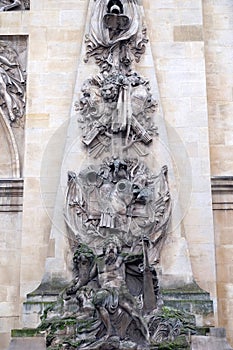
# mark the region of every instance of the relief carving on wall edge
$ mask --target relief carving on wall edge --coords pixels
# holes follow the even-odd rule
[[[24,120],[26,97],[26,80],[25,53],[26,49],[23,43],[18,45],[13,43],[15,41],[10,42],[10,40],[0,40],[0,109],[2,113],[9,122],[11,126],[24,126]]]
[[[0,0],[0,12],[9,11],[30,10],[30,0]]]

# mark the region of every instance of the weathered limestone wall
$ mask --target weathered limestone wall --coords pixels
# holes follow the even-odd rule
[[[233,266],[233,262],[232,258],[233,254],[232,236],[233,228],[232,220],[233,216],[232,199],[232,185],[233,163],[232,157],[233,143],[233,124],[232,120],[233,110],[233,68],[232,63],[233,41],[233,2],[229,0],[218,1],[208,0],[203,1],[204,12],[206,71],[209,118],[210,149],[211,159],[211,173],[213,176],[212,184],[213,188],[213,202],[216,248],[217,276],[218,314],[219,326],[226,328],[229,340],[233,345],[233,306],[232,302],[233,288],[233,281],[232,276]]]
[[[4,193],[6,189],[9,190],[9,183],[7,184],[0,180],[0,191],[1,195],[0,214],[1,229],[0,236],[0,283],[1,287],[0,294],[0,348],[5,349],[7,348],[9,337],[9,332],[12,327],[18,326],[19,322],[20,289],[19,291],[20,281],[20,258],[21,236],[22,212],[11,212],[6,204],[9,204],[9,198],[4,197]]]
[[[26,139],[25,160],[23,175],[25,188],[24,197],[24,209],[23,214],[1,213],[1,252],[0,256],[1,264],[1,271],[0,282],[1,286],[0,307],[0,350],[7,349],[10,336],[10,329],[20,327],[20,320],[22,309],[21,303],[27,293],[35,289],[40,282],[44,271],[45,257],[49,254],[53,254],[53,243],[49,244],[49,236],[51,224],[50,208],[54,205],[55,194],[60,173],[60,166],[66,125],[59,129],[58,136],[59,144],[54,143],[52,137],[55,131],[68,119],[79,56],[80,44],[82,39],[87,5],[87,1],[75,0],[63,1],[31,0],[31,11],[0,12],[0,35],[28,35],[28,64],[27,109],[25,135]],[[53,151],[50,159],[46,158],[46,150],[48,143]],[[50,182],[44,181],[41,188],[41,176],[44,180],[49,173]],[[42,162],[44,166],[44,172],[41,174]]]
[[[211,172],[213,176],[217,176],[232,175],[233,161],[231,154],[233,149],[232,132],[233,124],[232,120],[233,104],[233,74],[232,60],[233,38],[233,4],[231,0],[216,1],[210,0],[204,0],[204,15],[205,35],[206,47],[205,45],[206,63],[206,71],[208,103],[209,114],[211,162]]]
[[[211,203],[210,172],[207,101],[206,96],[206,79],[203,28],[202,2],[197,0],[181,1],[153,1],[145,0],[146,18],[153,50],[155,64],[163,108],[168,127],[170,142],[170,148],[174,155],[174,160],[180,182],[180,201],[183,212],[183,219],[179,222],[182,226],[184,235],[187,239],[189,248],[194,277],[200,287],[210,292],[212,297],[216,298],[215,253],[212,208]]]
[[[66,121],[69,117],[69,113],[71,104],[81,40],[85,21],[86,1],[80,1],[32,1],[28,21],[29,29],[28,105],[26,131],[25,174],[25,194],[23,226],[21,275],[21,296],[35,289],[40,282],[44,271],[44,262],[47,255],[53,255],[53,241],[49,242],[49,238],[54,202],[59,179],[61,162],[66,132]],[[48,147],[52,152],[47,152]],[[26,24],[23,19],[22,24]],[[34,263],[30,264],[33,259]]]
[[[225,327],[226,329],[229,342],[233,343],[232,330],[233,319],[232,314],[233,310],[232,295],[233,291],[232,282],[233,282],[232,275],[233,268],[232,257],[233,252],[232,239],[232,231],[233,209],[232,202],[233,198],[232,193],[233,178],[232,177],[213,177],[212,182],[214,218],[215,230],[216,252],[217,274],[217,286],[218,308],[218,321],[220,327]]]

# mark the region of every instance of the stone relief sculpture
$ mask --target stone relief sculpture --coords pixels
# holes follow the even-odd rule
[[[27,51],[27,36],[20,35],[18,36],[10,36],[4,35],[0,37],[0,125],[1,129],[4,134],[2,141],[2,156],[0,162],[1,169],[5,169],[3,171],[2,176],[14,178],[18,178],[22,176],[21,169],[21,164],[23,164],[24,150],[24,127],[25,115],[26,93],[26,79]],[[10,157],[10,161],[7,166],[5,162],[6,156],[4,150],[9,150],[7,157]]]
[[[110,349],[115,350],[140,350],[159,349],[160,344],[177,344],[180,348],[188,350],[190,346],[188,341],[190,334],[195,334],[195,316],[188,313],[161,307],[162,302],[160,294],[159,283],[156,268],[149,263],[148,252],[150,243],[145,235],[141,240],[141,251],[136,253],[129,250],[114,233],[106,235],[102,242],[102,246],[98,254],[86,244],[81,243],[76,246],[73,259],[74,269],[74,278],[70,284],[60,295],[57,302],[50,306],[45,310],[39,330],[47,333],[46,342],[48,350],[60,349],[73,350],[81,349],[96,350]]]
[[[93,10],[90,26],[89,34],[86,36],[87,48],[87,60],[92,56],[94,56],[97,63],[100,67],[100,71],[109,71],[113,68],[121,69],[122,68],[126,70],[130,69],[131,64],[134,59],[138,62],[140,60],[140,56],[145,52],[145,44],[147,43],[146,30],[142,23],[140,8],[138,4],[138,0],[96,0]]]
[[[138,156],[148,155],[148,151],[142,146],[152,142],[153,135],[157,132],[151,117],[157,106],[157,102],[152,99],[149,82],[132,69],[133,61],[138,62],[145,50],[145,46],[147,42],[146,31],[143,25],[139,5],[137,0],[128,1],[124,0],[100,1],[96,0],[94,5],[87,42],[87,60],[93,56],[100,68],[100,74],[90,78],[83,84],[81,96],[76,108],[80,113],[79,120],[82,124],[83,132],[83,143],[87,146],[89,153],[95,157],[99,157],[103,152],[107,152],[112,144],[111,140],[117,136],[122,148],[122,152],[132,148]]]
[[[0,0],[0,12],[6,11],[17,10],[29,10],[30,6],[30,0]]]
[[[159,169],[150,170],[146,163],[146,157],[157,131],[153,121],[157,104],[152,97],[149,82],[132,69],[134,61],[138,62],[145,49],[146,33],[142,23],[139,0],[96,0],[93,4],[93,9],[87,43],[87,61],[93,56],[100,69],[99,74],[86,80],[82,87],[81,96],[76,106],[79,114],[78,120],[83,131],[82,141],[88,151],[92,165],[86,167],[78,173],[71,170],[68,174],[68,182],[65,200],[65,218],[69,232],[70,246],[73,253],[74,277],[69,286],[62,291],[57,302],[45,311],[40,329],[47,332],[47,349],[129,350],[166,349],[172,347],[159,347],[162,342],[173,342],[172,348],[190,349],[188,335],[195,331],[195,323],[194,316],[175,310],[163,310],[159,284],[159,275],[156,270],[167,234],[171,215],[171,199],[168,182],[168,168],[165,164]],[[97,161],[104,152],[108,153],[105,159]],[[179,339],[179,346],[174,347],[174,339]]]
[[[133,251],[140,242],[143,234],[149,239],[153,247],[153,254],[158,260],[161,247],[161,243],[165,238],[171,212],[171,202],[167,178],[167,166],[163,167],[158,175],[153,175],[146,166],[145,164],[136,159],[120,159],[116,157],[105,160],[99,167],[91,166],[81,172],[78,176],[74,172],[69,173],[65,212],[66,221],[70,229],[74,241],[80,241],[84,242],[90,246],[98,245],[99,241],[109,233],[114,234],[127,246]]]
[[[19,61],[19,56],[15,49],[6,41],[0,40],[0,108],[2,113],[9,121],[11,125],[23,123],[23,118],[25,110],[26,81],[26,74],[21,65]]]
[[[67,349],[71,350],[80,349],[96,350],[109,349],[115,350],[120,349],[126,350],[131,349],[137,350],[156,349],[156,345],[167,340],[173,340],[183,334],[187,335],[194,330],[194,317],[180,313],[171,313],[166,316],[159,311],[158,304],[160,299],[158,281],[156,271],[148,262],[147,250],[148,240],[144,237],[142,238],[143,254],[126,253],[119,239],[114,235],[110,235],[103,241],[102,252],[97,255],[87,245],[79,244],[74,253],[73,263],[76,276],[69,286],[61,293],[58,302],[48,308],[43,316],[40,330],[47,330],[47,349]],[[187,349],[184,340],[182,348]]]
[[[125,73],[118,71],[110,73],[105,72],[95,77],[88,79],[84,84],[82,88],[82,94],[76,109],[80,111],[81,117],[79,120],[83,126],[83,143],[88,147],[90,155],[97,157],[101,155],[104,151],[108,151],[110,146],[113,135],[118,135],[122,142],[122,152],[132,147],[139,156],[146,155],[145,151],[142,149],[141,144],[147,145],[152,142],[153,135],[156,134],[157,130],[152,121],[151,115],[155,110],[157,105],[150,92],[149,82],[140,76],[135,72]]]

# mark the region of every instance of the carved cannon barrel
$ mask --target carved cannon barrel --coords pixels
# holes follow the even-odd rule
[[[136,119],[135,117],[132,117],[131,124],[133,131],[137,134],[135,135],[140,136],[141,140],[146,144],[147,144],[151,143],[153,139],[152,138],[149,134],[143,127]]]

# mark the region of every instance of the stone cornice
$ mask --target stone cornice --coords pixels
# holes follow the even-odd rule
[[[211,178],[212,196],[213,209],[216,210],[233,210],[233,176],[215,176]]]
[[[0,212],[22,212],[23,208],[23,194],[24,184],[23,179],[0,179]]]

